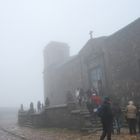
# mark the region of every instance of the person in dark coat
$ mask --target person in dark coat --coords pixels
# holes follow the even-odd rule
[[[32,101],[30,104],[29,114],[35,113],[34,105]]]
[[[39,113],[41,110],[41,102],[39,100],[37,103],[37,109]]]
[[[137,110],[138,122],[138,131],[140,134],[140,106],[138,106]]]
[[[121,108],[117,102],[116,101],[113,105],[112,109],[114,121],[115,127],[117,131],[117,134],[120,134],[121,124],[122,111]]]
[[[104,139],[107,135],[107,140],[111,140],[112,125],[113,121],[113,115],[111,107],[111,101],[109,97],[105,97],[103,103],[100,108],[100,113],[99,111],[100,116],[99,116],[101,119],[101,121],[103,129],[102,136],[101,134],[100,140],[104,140]]]

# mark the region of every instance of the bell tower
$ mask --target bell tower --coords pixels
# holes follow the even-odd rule
[[[69,47],[66,43],[58,42],[53,42],[55,41],[51,42],[45,47],[44,52],[44,74],[43,72],[44,80],[44,99],[45,101],[47,97],[48,97],[50,101],[50,106],[51,104],[51,99],[52,101],[54,97],[53,96],[54,92],[53,94],[52,87],[56,86],[55,85],[55,81],[54,77],[56,73],[57,70],[55,69],[69,59],[70,55],[69,57]]]

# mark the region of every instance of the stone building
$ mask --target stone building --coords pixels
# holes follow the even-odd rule
[[[132,99],[137,100],[140,94],[140,18],[132,23],[120,30],[109,36],[102,37],[98,38],[90,38],[84,46],[79,52],[76,56],[69,56],[69,47],[67,44],[59,42],[52,42],[47,45],[44,51],[44,92],[45,100],[47,96],[50,101],[50,105],[58,105],[66,103],[66,97],[68,92],[74,95],[76,88],[81,88],[85,91],[93,87],[97,90],[99,95],[103,96],[108,95],[123,102]]]

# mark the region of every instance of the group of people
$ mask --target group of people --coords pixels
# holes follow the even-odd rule
[[[83,104],[87,104],[86,105],[88,109],[91,114],[93,113],[93,109],[100,105],[102,101],[101,102],[101,97],[97,95],[97,94],[96,90],[92,88],[93,89],[90,89],[86,92],[83,91],[85,90],[78,88],[77,88],[75,92],[76,100],[78,102],[79,106],[82,106]]]
[[[82,106],[83,101],[85,104],[86,102],[86,106],[90,113],[92,117],[96,117],[98,116],[100,117],[103,129],[102,136],[101,134],[100,140],[104,140],[104,139],[107,135],[107,140],[111,140],[111,133],[112,135],[115,131],[116,129],[117,134],[120,134],[120,132],[122,125],[126,122],[128,123],[129,131],[129,132],[131,135],[135,135],[136,133],[136,128],[138,125],[139,132],[140,134],[140,108],[139,108],[135,106],[133,101],[129,101],[127,106],[122,111],[122,109],[119,104],[119,102],[114,101],[114,102],[108,97],[106,97],[103,99],[98,95],[96,90],[95,89],[91,89],[84,93],[82,89],[77,89],[76,91],[76,95],[79,106]]]
[[[95,116],[96,109],[102,104],[102,100],[100,96],[98,95],[97,94],[96,90],[92,89],[91,89],[87,91],[86,98],[87,96],[86,104],[87,108],[89,111],[91,115],[91,116]]]
[[[34,112],[41,112],[44,108],[43,102],[42,104],[39,100],[37,103],[37,110],[34,109],[34,106],[32,101],[30,104],[30,109],[28,110],[32,109],[30,110],[34,110]]]
[[[29,113],[41,112],[43,110],[44,106],[43,103],[42,105],[40,101],[38,101],[37,104],[37,112],[36,109],[35,110],[34,105],[32,101],[30,104],[30,106],[28,112]],[[25,111],[22,103],[19,110],[19,113],[21,113]]]
[[[114,133],[113,123],[114,123],[117,131],[117,134],[120,134],[121,123],[122,111],[118,103],[112,103],[112,102],[109,97],[105,97],[101,106],[98,107],[97,112],[98,115],[101,119],[101,121],[103,129],[102,136],[101,134],[100,140],[104,140],[104,139],[107,135],[107,140],[111,140],[111,134]],[[134,105],[133,101],[129,101],[128,105],[127,105],[125,110],[123,112],[127,122],[128,122],[129,131],[130,135],[135,135],[136,133],[136,125],[138,124],[139,128],[139,133],[140,131],[140,110]],[[137,122],[138,119],[138,123]]]

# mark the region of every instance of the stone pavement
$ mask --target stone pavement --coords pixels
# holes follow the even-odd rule
[[[5,132],[0,130],[0,140],[22,140],[20,138],[16,137]]]
[[[82,133],[78,131],[72,131],[65,129],[58,129],[54,128],[46,129],[39,129],[23,127],[19,127],[16,123],[16,121],[7,121],[3,121],[0,123],[0,127],[4,128],[5,129],[10,132],[14,133],[15,135],[19,135],[19,136],[27,138],[24,140],[99,140],[101,131],[95,134],[95,133],[86,134],[88,133]],[[135,136],[130,136],[128,133],[128,129],[123,129],[121,135],[114,135],[112,136],[112,140],[140,140],[140,136],[139,135]],[[12,135],[8,135],[0,130],[0,140],[21,140],[21,139]]]
[[[19,127],[16,122],[17,122],[17,119],[15,114],[15,118],[7,117],[3,117],[3,119],[0,115],[0,140],[21,140],[21,137],[25,138],[27,138],[23,140],[99,140],[101,131],[95,134],[96,133],[82,133],[78,131],[72,131],[65,129],[58,129],[54,128],[46,129],[36,129],[24,127]],[[128,129],[123,129],[121,135],[114,135],[112,136],[112,140],[140,140],[140,135],[134,136],[130,136],[128,133]],[[3,128],[8,131],[5,132],[3,130],[2,132],[1,128]],[[9,132],[11,133],[6,133]]]
[[[82,133],[81,133],[77,131],[72,131],[65,129],[52,129],[54,128],[46,129],[37,129],[22,127],[14,126],[10,128],[6,128],[8,129],[13,132],[14,132],[19,135],[23,136],[29,140],[99,140],[100,136],[100,132],[95,134],[91,133],[92,134]],[[120,135],[112,135],[112,140],[140,140],[140,136],[139,135],[135,136],[131,136],[128,134],[128,130],[123,130],[123,133]],[[11,140],[10,138],[9,140]]]

